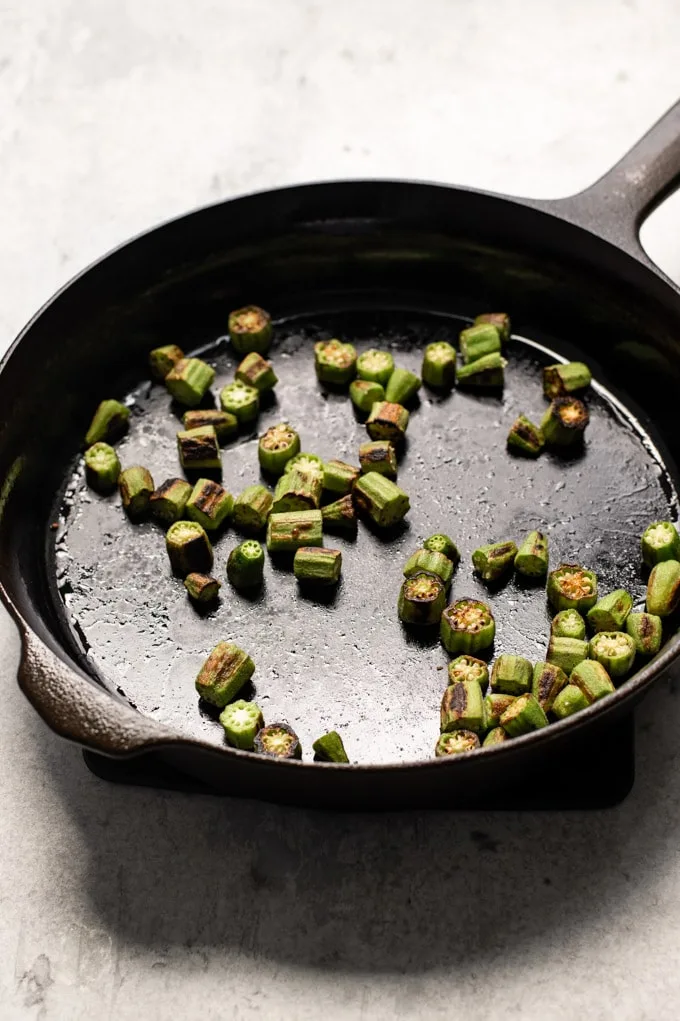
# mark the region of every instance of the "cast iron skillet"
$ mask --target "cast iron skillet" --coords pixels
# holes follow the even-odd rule
[[[519,199],[439,185],[390,181],[353,181],[297,186],[240,198],[186,215],[126,244],[81,274],[49,302],[16,340],[0,369],[0,574],[3,596],[23,639],[19,685],[52,729],[89,750],[112,757],[152,756],[225,792],[304,804],[359,807],[461,804],[504,781],[527,783],[547,748],[563,750],[568,769],[570,739],[629,711],[678,654],[677,638],[612,696],[576,717],[502,746],[450,760],[426,758],[434,742],[445,660],[435,641],[402,634],[384,591],[396,593],[400,562],[426,531],[444,528],[461,539],[465,562],[474,544],[550,524],[556,559],[580,558],[600,572],[603,590],[623,581],[640,601],[645,589],[637,554],[638,535],[649,519],[676,512],[677,403],[680,381],[680,293],[641,250],[637,232],[646,215],[675,187],[680,173],[680,110],[678,104],[605,177],[576,197],[555,201]],[[269,308],[279,323],[280,406],[266,410],[262,425],[295,414],[307,448],[349,456],[362,431],[338,396],[321,394],[311,375],[310,341],[328,330],[357,340],[393,343],[403,363],[416,365],[423,340],[452,333],[479,310],[508,309],[516,336],[504,401],[455,394],[447,401],[423,394],[401,479],[415,498],[409,527],[388,546],[366,529],[345,553],[345,580],[334,602],[304,602],[287,572],[272,568],[261,603],[249,607],[228,592],[214,617],[199,617],[187,607],[165,566],[161,535],[149,524],[135,531],[112,500],[89,501],[79,483],[75,457],[94,405],[101,397],[136,392],[135,425],[121,455],[128,464],[146,452],[158,479],[176,473],[167,396],[144,385],[146,352],[159,341],[207,350],[225,379],[233,363],[223,335],[226,311],[252,300]],[[218,638],[242,627],[252,640],[262,633],[255,687],[270,721],[284,715],[301,731],[306,750],[320,729],[340,724],[356,764],[348,767],[268,760],[222,747],[217,723],[198,708],[192,686],[193,667]],[[594,365],[600,386],[591,397],[593,423],[585,456],[563,462],[547,457],[534,466],[510,460],[502,448],[507,425],[520,409],[541,414],[539,365],[549,357],[544,348],[565,358],[580,353]],[[491,596],[499,625],[498,651],[512,648],[538,659],[548,621],[542,596],[514,585]],[[244,435],[225,457],[225,474],[233,489],[253,480],[254,436]],[[455,596],[479,591],[466,566],[456,581]]]

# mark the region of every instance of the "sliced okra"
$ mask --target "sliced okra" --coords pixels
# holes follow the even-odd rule
[[[263,579],[264,565],[264,552],[260,543],[253,539],[249,539],[238,545],[231,551],[227,561],[226,573],[230,584],[238,590],[256,588],[261,585]]]
[[[314,344],[315,368],[317,377],[320,382],[336,385],[343,385],[348,383],[355,377],[357,369],[357,357],[355,348],[351,344],[342,342],[337,339],[332,339],[328,341],[320,341]]]
[[[648,613],[661,617],[670,616],[676,609],[680,600],[680,562],[673,560],[666,560],[658,563],[653,567],[648,580],[646,598],[646,608]]]
[[[464,653],[471,654],[489,648],[493,643],[495,635],[495,621],[490,609],[485,603],[473,599],[463,598],[446,607],[441,616],[440,638],[445,648],[451,654]]]
[[[404,406],[409,403],[417,394],[421,386],[421,380],[419,376],[409,370],[397,367],[394,370],[385,388],[385,402],[397,404]]]
[[[633,638],[625,632],[619,631],[598,631],[590,641],[589,650],[590,658],[601,664],[612,678],[620,678],[629,673],[633,666],[636,652],[636,647]]]
[[[641,547],[643,560],[646,565],[651,568],[657,563],[667,560],[680,560],[680,538],[676,527],[672,522],[666,521],[652,523],[646,528],[641,538]]]
[[[247,487],[239,494],[234,502],[232,517],[233,524],[241,533],[257,535],[266,527],[267,520],[272,509],[273,497],[270,491],[264,485],[256,484]]]
[[[258,457],[260,465],[264,471],[274,475],[281,475],[288,461],[300,451],[300,438],[297,431],[284,422],[270,427],[258,440]]]
[[[511,541],[506,541],[482,546],[473,551],[471,560],[475,569],[484,582],[493,582],[500,579],[511,570],[518,552],[516,544]]]
[[[386,528],[396,524],[403,519],[410,507],[409,496],[391,480],[375,471],[371,471],[359,478],[354,485],[353,496],[357,510],[366,515],[379,527]]]
[[[270,315],[260,307],[254,305],[250,305],[230,312],[228,319],[228,330],[231,342],[236,352],[240,355],[245,355],[251,352],[266,354],[270,347],[273,335],[273,329]]]
[[[514,559],[515,570],[522,575],[531,578],[541,578],[547,575],[549,560],[547,536],[539,531],[532,531],[521,544]]]
[[[614,692],[615,688],[605,667],[599,662],[589,659],[581,662],[573,669],[569,677],[569,683],[578,687],[590,704]]]
[[[113,443],[123,435],[129,427],[130,409],[125,405],[113,398],[101,401],[95,412],[85,437],[85,445],[89,447],[99,442]]]
[[[507,447],[516,453],[531,457],[537,457],[544,449],[545,441],[542,430],[522,414],[513,422],[507,437]]]
[[[370,349],[360,354],[357,360],[357,374],[360,379],[379,383],[384,387],[387,383],[394,370],[394,359],[390,352],[377,349]]]
[[[272,510],[275,514],[314,509],[319,508],[323,487],[323,476],[321,472],[295,468],[288,470],[278,480],[274,492]]]
[[[400,404],[386,401],[374,403],[366,423],[366,428],[371,438],[375,440],[387,439],[395,443],[399,443],[404,440],[410,417],[409,411]]]
[[[456,380],[456,349],[446,341],[437,341],[429,344],[425,348],[421,370],[422,379],[425,384],[433,389],[446,390],[452,389]]]
[[[435,748],[435,757],[442,757],[470,752],[480,748],[480,740],[478,735],[472,731],[462,730],[457,730],[452,732],[448,732],[441,734],[436,743]]]
[[[448,678],[450,684],[466,681],[470,682],[474,681],[480,686],[480,690],[484,691],[488,685],[489,675],[487,664],[483,660],[467,655],[459,655],[448,664]]]
[[[590,370],[586,364],[581,362],[570,362],[562,364],[555,364],[544,367],[543,372],[543,385],[544,395],[550,400],[560,397],[565,397],[583,390],[591,384],[592,378]]]
[[[500,718],[500,724],[509,737],[517,737],[542,728],[548,725],[548,720],[543,709],[533,694],[529,693],[517,697]]]
[[[223,727],[228,744],[239,749],[249,751],[253,749],[255,738],[264,725],[264,719],[260,707],[253,702],[240,699],[225,706],[218,718]]]
[[[426,539],[423,543],[423,548],[429,550],[439,552],[448,557],[456,567],[460,560],[460,553],[454,541],[447,535],[443,533],[436,533]]]
[[[120,472],[118,482],[123,508],[131,519],[137,520],[145,515],[149,507],[150,498],[154,491],[154,483],[150,472],[144,466],[133,466]]]
[[[260,392],[254,387],[246,384],[239,380],[235,381],[223,387],[219,396],[222,410],[234,416],[239,422],[244,424],[252,422],[257,418],[260,408]]]
[[[355,379],[350,383],[349,392],[351,401],[357,409],[363,412],[370,412],[375,402],[385,401],[385,391],[381,384],[367,380]]]
[[[296,469],[300,470],[307,473],[312,473],[320,477],[323,483],[325,466],[323,460],[316,454],[305,452],[299,452],[288,461],[285,466],[284,474]]]
[[[202,359],[192,357],[179,360],[165,376],[164,381],[168,391],[175,400],[188,407],[193,407],[200,403],[215,378],[215,370]]]
[[[345,750],[342,739],[336,731],[330,731],[318,738],[312,745],[315,755],[315,760],[338,763],[348,763],[349,759]]]
[[[475,317],[473,325],[488,324],[493,326],[497,329],[502,342],[504,344],[509,341],[511,332],[511,323],[510,316],[506,313],[502,312],[498,313],[491,312],[481,314]]]
[[[626,590],[620,589],[601,597],[598,601],[587,613],[587,620],[593,632],[608,631],[618,631],[622,629],[626,619],[632,608],[632,598]]]
[[[208,531],[215,531],[228,521],[233,509],[233,496],[220,484],[208,479],[199,479],[195,484],[186,504],[185,513],[189,519],[197,522]]]
[[[87,448],[84,455],[85,472],[87,484],[96,491],[103,494],[111,492],[116,488],[121,470],[120,460],[114,448],[107,443],[99,441]]]
[[[487,733],[482,743],[482,747],[490,747],[504,742],[510,739],[504,728],[496,726]]]
[[[361,473],[359,468],[336,459],[332,459],[324,463],[323,470],[323,485],[325,490],[343,496],[351,493],[354,483]]]
[[[323,546],[322,515],[321,510],[307,510],[287,513],[271,513],[268,520],[266,545],[270,553],[292,552],[303,546]]]
[[[568,683],[568,676],[557,664],[546,662],[537,662],[534,666],[532,680],[532,693],[546,714],[550,711],[557,695]]]
[[[362,473],[374,471],[393,479],[397,477],[397,458],[394,446],[390,440],[375,440],[361,444],[359,448],[359,458]]]
[[[461,729],[469,730],[479,734],[484,729],[485,715],[483,697],[479,684],[473,681],[466,681],[453,683],[445,691],[442,699],[440,711],[440,730],[444,732]]]
[[[331,532],[335,531],[352,533],[357,531],[357,519],[355,506],[351,495],[347,494],[338,500],[324,506],[321,510],[324,529]]]
[[[510,654],[502,654],[496,660],[491,671],[490,684],[492,692],[517,696],[522,695],[531,691],[533,672],[532,663],[523,657]]]
[[[574,684],[567,684],[556,697],[553,703],[552,710],[553,715],[559,719],[564,719],[588,707],[589,703],[585,696],[578,686]]]
[[[557,637],[553,635],[550,639],[546,658],[549,663],[559,667],[569,676],[573,668],[588,657],[589,647],[588,641],[565,637]]]
[[[164,524],[169,525],[183,517],[185,512],[187,502],[192,492],[192,485],[185,480],[177,478],[171,478],[162,483],[151,495],[149,503],[149,509],[153,518]]]
[[[485,710],[485,720],[487,729],[491,729],[500,726],[500,718],[506,710],[518,696],[501,693],[491,692],[485,696],[484,702]]]
[[[221,584],[216,578],[196,572],[192,572],[184,579],[184,584],[188,594],[192,601],[201,604],[207,604],[213,601],[217,597]]]
[[[461,331],[459,338],[460,349],[463,360],[466,365],[476,361],[485,356],[500,353],[501,349],[501,339],[497,328],[489,323],[480,323]]]
[[[401,587],[398,599],[398,615],[401,621],[408,624],[428,626],[439,623],[446,603],[445,587],[439,578],[430,574],[421,573],[405,579]]]
[[[209,574],[213,564],[213,553],[211,543],[203,527],[196,522],[180,520],[171,525],[166,534],[166,548],[174,573],[184,577],[192,573]]]
[[[293,569],[295,578],[302,584],[330,586],[337,584],[340,578],[342,563],[342,554],[340,550],[323,547],[299,547],[295,553]]]
[[[177,432],[178,453],[181,465],[186,470],[221,469],[220,450],[214,426],[203,426],[187,430]]]
[[[551,634],[555,637],[565,637],[583,640],[586,635],[586,622],[582,615],[575,609],[569,609],[558,612],[551,622]]]
[[[238,419],[233,415],[227,412],[215,409],[193,409],[185,412],[182,418],[184,429],[188,431],[207,426],[213,426],[219,444],[237,435],[238,430]]]
[[[420,549],[413,553],[406,562],[403,572],[407,578],[423,572],[436,575],[447,588],[450,584],[454,569],[454,565],[450,559],[441,553],[424,549]]]
[[[547,445],[560,448],[569,447],[581,442],[589,421],[589,414],[585,405],[577,398],[561,397],[554,399],[541,420],[541,428]]]
[[[585,569],[580,566],[562,563],[556,570],[551,572],[548,579],[547,592],[549,602],[556,611],[568,609],[575,609],[581,613],[585,612],[595,605],[598,595],[597,577],[594,572]]]
[[[162,381],[175,365],[185,357],[184,353],[179,346],[172,344],[158,347],[152,350],[149,354],[148,360],[150,369],[153,377]]]
[[[271,363],[265,359],[256,351],[250,351],[236,368],[235,379],[249,386],[253,387],[261,393],[272,389],[276,386],[278,379]]]
[[[218,643],[208,656],[197,676],[195,683],[198,693],[204,700],[221,708],[233,700],[252,676],[255,668],[253,661],[242,649],[230,642],[223,641]]]
[[[639,613],[630,613],[626,621],[626,631],[633,639],[637,653],[642,656],[654,656],[660,651],[662,640],[662,622],[660,617],[644,612]]]
[[[457,376],[458,385],[463,388],[482,389],[501,389],[504,385],[504,370],[507,362],[498,352],[482,356],[473,361],[458,367]]]
[[[281,759],[302,759],[302,749],[298,736],[287,723],[274,723],[261,728],[254,739],[253,751],[258,754]]]

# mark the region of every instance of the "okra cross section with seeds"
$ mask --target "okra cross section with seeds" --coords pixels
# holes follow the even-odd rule
[[[547,592],[549,602],[556,611],[575,609],[581,613],[590,609],[597,602],[598,592],[597,577],[594,572],[584,569],[578,565],[566,564],[561,564],[557,569],[551,572],[548,579]]]
[[[227,742],[231,746],[248,751],[253,749],[256,736],[264,725],[263,713],[256,703],[240,699],[225,706],[220,715],[219,720],[224,729]]]
[[[270,315],[263,309],[254,305],[249,305],[230,312],[228,319],[228,332],[235,351],[240,355],[246,355],[251,352],[266,354],[270,347],[273,335],[273,328]]]
[[[428,626],[439,623],[446,603],[445,587],[438,577],[431,574],[420,573],[406,579],[401,586],[398,599],[398,614],[401,621],[407,624]]]
[[[551,622],[551,634],[555,637],[565,637],[583,640],[586,635],[586,622],[580,613],[574,609],[569,609],[558,612]]]
[[[224,386],[220,392],[220,404],[223,411],[232,415],[237,419],[239,423],[246,424],[255,420],[259,414],[260,406],[260,391],[238,379],[233,382]]]
[[[357,357],[355,348],[350,343],[344,343],[337,339],[332,339],[328,341],[320,341],[314,344],[315,369],[317,377],[320,382],[336,385],[348,384],[355,376],[357,369]]]
[[[446,732],[440,735],[435,746],[435,757],[444,757],[474,751],[480,747],[480,740],[478,735],[472,731],[468,730],[458,730],[451,732]]]
[[[490,609],[484,602],[463,597],[445,608],[441,616],[440,635],[443,646],[451,654],[465,653],[470,654],[489,648],[493,643],[495,635],[495,621]]]
[[[256,588],[262,584],[264,568],[264,552],[260,543],[253,539],[248,539],[234,548],[228,558],[226,571],[228,579],[232,586],[237,589],[249,589]]]
[[[384,387],[387,383],[394,370],[394,359],[390,352],[377,349],[370,349],[360,354],[357,360],[357,373],[360,379],[379,383]]]
[[[460,560],[460,553],[454,541],[447,535],[443,533],[437,533],[428,537],[423,543],[424,549],[442,553],[450,559],[456,567]]]
[[[260,465],[264,471],[274,475],[281,475],[284,471],[287,462],[294,456],[300,452],[300,437],[296,430],[284,422],[270,427],[258,440],[258,457]]]
[[[213,553],[211,544],[206,532],[198,522],[180,520],[171,525],[166,534],[166,548],[173,572],[183,577],[192,573],[209,574],[213,564]]]
[[[254,740],[253,749],[257,754],[283,759],[302,759],[302,749],[298,736],[287,723],[273,723],[259,730]]]
[[[443,341],[436,341],[429,344],[425,348],[421,370],[421,376],[424,383],[431,388],[441,390],[449,390],[454,386],[456,378],[456,350],[450,343]]]
[[[232,642],[221,641],[213,649],[204,663],[196,678],[195,685],[199,694],[204,700],[221,708],[233,700],[253,675],[255,666],[250,656]]]
[[[544,414],[540,425],[547,446],[560,448],[570,447],[582,441],[585,430],[589,423],[589,413],[583,402],[576,398],[562,397],[553,400],[550,406]]]
[[[459,655],[448,664],[448,678],[450,684],[465,681],[473,681],[479,684],[481,690],[484,691],[488,685],[489,675],[487,664],[483,660],[467,655]]]
[[[590,641],[589,650],[589,657],[603,666],[612,678],[621,678],[630,672],[634,663],[636,648],[633,638],[625,632],[619,631],[598,631]]]
[[[643,561],[650,569],[658,563],[667,560],[680,560],[680,538],[676,527],[672,522],[662,521],[653,523],[646,528],[641,538],[641,548]]]
[[[87,448],[84,455],[85,472],[87,484],[96,491],[103,494],[113,491],[117,485],[121,469],[120,461],[114,448],[107,443],[100,441]]]
[[[543,370],[543,385],[544,395],[551,400],[555,398],[562,397],[584,390],[589,386],[592,380],[591,372],[587,365],[581,362],[570,362],[546,366]]]
[[[324,463],[321,457],[315,454],[301,451],[292,457],[285,465],[284,474],[294,469],[298,469],[304,472],[312,473],[321,477],[323,484],[324,472]]]

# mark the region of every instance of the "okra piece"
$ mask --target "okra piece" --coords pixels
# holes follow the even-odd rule
[[[439,623],[446,603],[445,588],[440,579],[434,575],[421,573],[405,579],[401,587],[398,599],[398,616],[401,621],[408,624],[428,626]]]
[[[290,552],[305,546],[323,546],[322,515],[321,510],[308,510],[289,513],[271,513],[268,520],[266,545],[269,553]]]
[[[642,557],[645,564],[651,568],[656,564],[668,560],[680,560],[680,539],[676,526],[671,522],[663,521],[654,523],[646,528],[641,538]]]
[[[305,452],[300,452],[291,458],[286,464],[284,474],[296,469],[306,472],[311,472],[321,477],[323,483],[324,469],[324,462],[320,457],[314,454]]]
[[[446,341],[437,341],[429,344],[425,348],[421,370],[422,381],[432,389],[449,390],[455,385],[456,375],[456,349]]]
[[[381,384],[367,380],[355,379],[350,383],[349,392],[351,401],[358,410],[364,412],[370,412],[374,404],[385,400],[385,391]]]
[[[179,346],[172,344],[159,347],[152,350],[149,354],[148,362],[153,377],[162,381],[175,365],[185,357],[184,353]]]
[[[178,360],[165,377],[164,381],[167,389],[173,398],[181,404],[190,407],[198,405],[213,382],[215,377],[215,370],[203,360],[191,357]]]
[[[371,471],[361,477],[356,481],[353,492],[355,504],[358,511],[365,514],[379,527],[384,528],[392,526],[402,520],[410,508],[409,496],[391,480],[375,471]]]
[[[408,578],[420,573],[426,573],[436,575],[441,580],[445,587],[449,587],[454,570],[454,564],[449,558],[439,552],[423,549],[419,549],[410,556],[403,569],[404,576]]]
[[[510,316],[506,313],[484,313],[475,317],[473,325],[490,324],[496,328],[503,344],[509,342],[511,331],[511,325]]]
[[[457,382],[460,387],[478,389],[501,389],[504,385],[504,369],[507,363],[505,359],[498,353],[485,355],[473,361],[458,367],[457,374]]]
[[[293,568],[295,577],[301,584],[320,585],[332,585],[337,584],[340,578],[342,563],[342,555],[340,550],[321,547],[299,547],[295,554]]]
[[[550,400],[559,397],[564,397],[583,390],[589,386],[592,380],[591,372],[587,365],[581,362],[570,362],[563,364],[556,364],[544,367],[543,372],[543,385],[544,395]]]
[[[556,696],[551,710],[554,716],[558,719],[564,719],[588,707],[589,703],[579,687],[574,684],[569,684]]]
[[[445,649],[451,654],[465,653],[472,654],[491,647],[495,636],[495,621],[490,609],[485,603],[473,599],[465,598],[456,601],[445,608],[441,616],[440,637]]]
[[[565,637],[579,639],[584,639],[586,634],[586,624],[584,619],[578,611],[573,609],[560,611],[553,619],[551,625],[551,634],[555,637]]]
[[[542,430],[523,415],[519,415],[511,427],[507,437],[507,447],[515,453],[531,457],[537,457],[543,450],[545,442]]]
[[[116,487],[121,469],[120,461],[114,448],[107,443],[100,441],[87,448],[84,455],[85,471],[87,484],[96,491],[103,494],[113,491]]]
[[[598,595],[597,578],[594,572],[589,571],[577,565],[561,564],[558,568],[550,573],[547,586],[547,593],[550,604],[557,611],[569,609],[575,609],[581,613],[585,612],[596,604]]]
[[[118,484],[124,509],[131,519],[136,520],[144,516],[148,510],[150,498],[154,491],[154,483],[150,472],[144,466],[133,466],[120,472],[118,480]]]
[[[166,547],[173,572],[179,576],[184,577],[192,573],[209,574],[213,564],[213,553],[211,543],[203,527],[196,522],[180,520],[171,525],[166,534]]]
[[[225,706],[235,698],[253,675],[255,667],[253,661],[246,653],[233,643],[223,641],[218,643],[209,655],[198,674],[195,683],[198,693],[204,700],[221,708]]]
[[[255,703],[240,699],[226,706],[218,718],[224,729],[226,739],[228,744],[239,749],[249,751],[253,749],[255,737],[265,724],[261,708]]]
[[[421,380],[419,376],[411,371],[406,369],[397,367],[394,370],[385,388],[385,400],[389,403],[395,403],[403,406],[409,403],[417,394],[421,386]]]
[[[482,743],[482,747],[490,747],[504,742],[509,739],[508,735],[502,727],[498,726],[490,730],[485,737]]]
[[[238,379],[222,388],[220,392],[220,404],[223,411],[233,415],[239,423],[246,424],[255,420],[259,414],[260,406],[259,391],[254,387],[247,385]]]
[[[342,342],[336,339],[332,339],[328,341],[319,341],[314,345],[315,367],[317,377],[320,382],[341,385],[349,383],[355,377],[357,369],[357,357],[355,349],[351,344]]]
[[[671,615],[677,607],[680,600],[680,562],[673,560],[664,560],[653,567],[648,580],[646,598],[646,608],[648,613],[661,617],[665,617]]]
[[[216,469],[221,469],[220,450],[214,426],[204,426],[196,428],[177,432],[177,439],[178,453],[181,465],[185,470]]]
[[[488,685],[489,675],[487,664],[483,660],[467,655],[461,655],[452,660],[448,665],[448,678],[450,684],[466,681],[470,682],[474,681],[480,686],[480,690],[484,691]]]
[[[548,647],[546,659],[550,664],[560,667],[568,677],[573,668],[588,657],[589,645],[587,641],[573,638],[551,636]]]
[[[385,401],[374,403],[366,423],[366,428],[371,438],[375,440],[381,440],[386,439],[396,443],[403,441],[408,426],[410,415],[407,409],[400,404]]]
[[[541,420],[541,428],[547,446],[562,448],[572,446],[582,441],[585,430],[589,422],[589,413],[583,402],[576,398],[564,397],[554,399]]]
[[[354,483],[360,474],[360,469],[339,460],[332,459],[324,464],[323,475],[323,488],[329,492],[336,493],[342,496],[351,493]]]
[[[207,604],[213,601],[217,597],[221,584],[217,579],[208,575],[192,572],[185,578],[184,583],[186,589],[191,600],[200,604]]]
[[[614,692],[614,686],[605,668],[601,663],[589,659],[581,662],[573,669],[569,677],[570,685],[576,685],[581,691],[590,704]]]
[[[517,696],[500,693],[495,693],[491,692],[485,696],[484,702],[485,710],[485,722],[487,728],[492,729],[500,726],[500,718],[507,709],[515,700]]]
[[[234,503],[233,496],[220,484],[208,479],[199,479],[195,484],[185,508],[186,516],[191,520],[195,521],[208,531],[216,531],[230,518]]]
[[[531,691],[533,675],[533,670],[531,662],[523,657],[510,654],[502,654],[496,660],[491,671],[490,684],[492,692],[517,696],[522,695]]]
[[[321,473],[310,471],[306,471],[300,468],[294,468],[280,477],[275,488],[272,509],[274,513],[282,513],[314,509],[319,507],[323,486],[323,477]]]
[[[227,577],[231,585],[237,589],[246,589],[258,587],[262,583],[264,570],[264,552],[260,543],[253,539],[248,539],[234,548],[229,555],[226,569]]]
[[[460,349],[463,360],[466,365],[491,354],[500,353],[501,349],[501,341],[499,333],[496,327],[488,323],[480,323],[461,331],[459,338]]]
[[[626,621],[626,630],[634,642],[637,653],[642,656],[652,656],[657,654],[661,648],[662,638],[662,622],[660,617],[647,613],[630,613]]]
[[[313,744],[313,749],[315,753],[315,759],[322,761],[341,763],[348,763],[349,759],[346,753],[342,739],[336,731],[331,731],[318,738]]]
[[[549,559],[548,552],[548,541],[547,536],[539,531],[532,531],[521,544],[514,559],[515,570],[522,575],[531,578],[541,578],[547,575]]]
[[[113,443],[123,435],[129,427],[130,409],[119,401],[113,399],[104,400],[98,405],[85,437],[85,445],[89,447],[99,442]]]
[[[557,695],[568,684],[568,678],[565,672],[557,665],[547,662],[537,662],[533,667],[532,688],[532,693],[545,713],[550,711]]]
[[[187,481],[177,478],[172,478],[167,480],[152,493],[149,503],[149,509],[153,518],[164,524],[169,525],[183,517],[185,512],[187,502],[192,492],[192,486]]]
[[[397,458],[395,449],[390,440],[376,440],[361,444],[359,448],[359,457],[362,473],[374,471],[393,479],[397,477]]]
[[[387,351],[375,349],[370,349],[358,356],[357,363],[357,374],[360,379],[379,383],[384,387],[387,383],[394,370],[394,363],[393,356]]]
[[[258,484],[246,487],[238,496],[234,502],[232,517],[233,526],[241,532],[248,534],[258,534],[265,528],[273,503],[273,496],[265,486]]]
[[[423,548],[429,550],[439,552],[448,557],[456,567],[460,559],[460,554],[456,545],[450,537],[442,533],[437,533],[427,538],[423,543]]]
[[[626,590],[620,589],[601,597],[598,601],[587,613],[587,620],[593,632],[610,631],[621,631],[632,608],[632,598]]]
[[[440,731],[445,732],[462,729],[480,733],[484,728],[485,714],[482,692],[479,684],[473,681],[455,683],[447,687],[442,699],[440,713]]]
[[[277,383],[278,379],[271,363],[265,359],[255,350],[246,355],[237,368],[235,374],[235,379],[255,389],[259,392],[263,392],[273,389]]]
[[[636,652],[635,642],[631,636],[621,631],[600,631],[590,640],[589,655],[591,659],[601,664],[612,678],[620,678],[629,673],[633,666]]]
[[[258,457],[261,468],[272,475],[281,475],[284,471],[287,462],[294,456],[300,452],[300,438],[298,433],[286,423],[280,423],[271,427],[258,439]]]
[[[506,710],[501,717],[500,725],[509,737],[517,737],[529,733],[547,726],[548,722],[545,712],[533,694],[527,693],[517,698]]]
[[[480,748],[480,740],[477,734],[471,731],[461,730],[452,731],[441,734],[435,746],[435,757],[442,757],[459,754],[475,750]]]
[[[238,431],[238,419],[230,413],[215,409],[187,410],[183,415],[182,420],[185,430],[189,431],[199,427],[211,426],[215,429],[215,433],[219,444],[235,436]]]
[[[323,507],[321,511],[323,522],[323,528],[328,531],[355,532],[357,528],[356,512],[352,495],[347,495]]]
[[[516,544],[511,541],[483,545],[473,551],[471,559],[475,569],[484,582],[493,582],[500,579],[511,570],[518,552]]]
[[[250,305],[231,312],[228,318],[228,332],[235,351],[240,355],[256,352],[263,355],[267,353],[271,345],[273,334],[273,329],[270,315],[260,307],[254,305]]]
[[[274,723],[262,728],[257,734],[254,740],[253,749],[255,753],[272,757],[284,759],[302,759],[302,751],[299,739],[291,727],[284,723]]]

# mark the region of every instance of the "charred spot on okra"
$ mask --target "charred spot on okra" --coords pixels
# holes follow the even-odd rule
[[[452,654],[461,653],[474,653],[489,648],[493,643],[495,635],[495,621],[490,609],[484,602],[463,597],[445,608],[441,616],[440,635],[442,643],[447,651]]]
[[[405,624],[424,626],[436,625],[440,621],[446,602],[445,588],[438,576],[420,573],[406,579],[401,586],[398,599],[398,617]]]
[[[191,600],[196,603],[203,605],[208,604],[217,598],[221,584],[217,579],[211,576],[192,571],[184,580],[184,585]]]
[[[197,691],[204,700],[221,708],[225,706],[235,698],[253,675],[255,667],[253,661],[242,649],[230,642],[222,641],[217,644],[204,663],[196,678],[195,685]]]
[[[390,440],[396,444],[400,443],[404,440],[410,417],[409,411],[400,404],[385,401],[374,403],[366,423],[366,428],[369,435],[373,440]]]
[[[639,655],[647,657],[655,655],[660,651],[662,640],[662,622],[661,617],[645,612],[630,613],[626,621],[626,632],[633,640],[636,650]]]
[[[211,425],[214,429],[217,439],[220,444],[236,435],[238,431],[238,421],[234,415],[217,409],[193,409],[185,412],[181,418],[186,431]]]
[[[355,506],[351,495],[348,494],[338,500],[324,506],[321,510],[324,530],[352,533],[357,532],[357,519]]]
[[[359,459],[362,473],[374,471],[393,479],[397,477],[397,458],[395,449],[390,440],[376,440],[361,444],[359,448]]]
[[[300,437],[296,430],[284,422],[270,427],[258,440],[258,457],[260,465],[264,471],[274,475],[281,475],[284,471],[287,462],[300,451]]]
[[[510,317],[507,313],[501,312],[482,313],[475,317],[473,324],[475,326],[482,324],[490,324],[496,328],[503,344],[509,342],[511,331],[511,322]]]
[[[267,548],[270,553],[279,553],[292,552],[303,546],[323,546],[322,513],[319,509],[286,513],[271,513],[268,520],[267,529]]]
[[[110,493],[116,488],[121,470],[120,460],[114,448],[107,443],[99,441],[87,448],[84,454],[85,473],[88,486],[102,494]]]
[[[208,479],[199,479],[195,484],[187,502],[185,510],[188,518],[199,523],[208,531],[216,531],[229,520],[233,507],[233,496],[220,484]]]
[[[181,465],[186,470],[213,469],[217,470],[221,469],[220,449],[214,427],[209,425],[177,432],[177,441],[178,453]]]
[[[576,398],[563,397],[554,399],[541,420],[541,429],[547,446],[562,448],[570,447],[582,442],[585,430],[589,422],[589,413],[583,402]]]
[[[445,690],[440,707],[440,731],[445,732],[462,729],[480,733],[485,727],[485,715],[483,695],[479,683],[472,681],[463,681],[452,684]]]
[[[676,610],[680,601],[680,562],[673,560],[666,560],[658,563],[653,567],[648,580],[646,596],[646,606],[647,612],[662,618],[669,616]]]
[[[306,452],[299,452],[290,459],[286,464],[284,474],[294,469],[298,469],[304,472],[310,472],[321,477],[323,483],[324,471],[324,462],[318,455]]]
[[[235,379],[246,385],[254,388],[259,392],[264,392],[272,389],[276,386],[278,379],[271,363],[265,359],[255,350],[246,355],[237,368],[235,374]]]
[[[228,580],[235,589],[249,589],[256,588],[262,584],[264,568],[264,552],[262,546],[257,540],[249,539],[238,545],[232,550],[228,558],[226,570]]]
[[[178,403],[190,407],[198,405],[213,382],[215,377],[215,370],[203,360],[196,358],[183,358],[175,363],[164,379],[167,390]]]
[[[507,437],[507,447],[515,453],[526,456],[533,457],[538,457],[544,448],[545,442],[542,430],[523,415],[519,415],[512,425]]]
[[[274,723],[262,728],[257,734],[254,740],[253,750],[258,754],[283,759],[302,759],[302,751],[299,738],[290,726],[284,723]]]
[[[283,474],[278,480],[274,491],[272,511],[277,513],[315,509],[319,508],[323,487],[323,472],[294,467]]]
[[[533,667],[532,688],[532,693],[545,713],[551,711],[555,698],[568,682],[567,674],[558,665],[548,662],[537,662]]]
[[[109,399],[101,401],[95,412],[85,437],[85,445],[89,447],[99,442],[112,443],[123,436],[129,427],[130,409],[120,402],[114,399]]]
[[[133,466],[120,472],[118,479],[118,484],[124,509],[131,520],[139,520],[145,515],[148,509],[151,496],[154,491],[154,483],[150,472],[144,466]]]
[[[253,305],[249,305],[231,312],[228,318],[228,331],[232,345],[239,355],[246,355],[252,352],[266,354],[270,348],[273,335],[273,329],[270,315],[260,307]]]
[[[350,382],[355,377],[357,369],[357,357],[355,348],[350,343],[343,343],[337,339],[332,339],[328,341],[319,341],[314,346],[315,368],[317,377],[320,382],[335,385],[344,385]]]
[[[162,483],[151,495],[149,503],[149,509],[152,517],[163,524],[169,525],[183,517],[187,502],[192,492],[192,485],[185,480],[177,478],[171,478]]]
[[[514,559],[515,570],[520,574],[529,578],[542,578],[547,575],[549,562],[548,547],[548,540],[546,535],[539,531],[532,531],[521,544]]]
[[[518,696],[501,693],[491,692],[484,697],[485,725],[487,729],[492,729],[500,726],[500,718],[507,709],[515,700]]]

